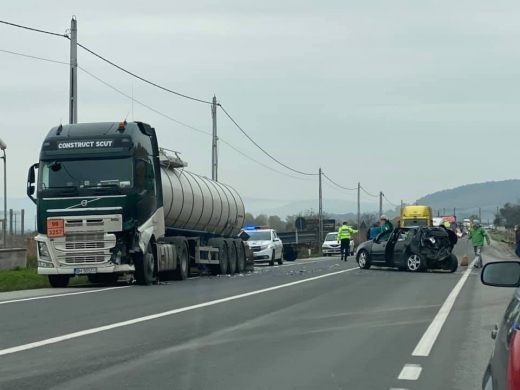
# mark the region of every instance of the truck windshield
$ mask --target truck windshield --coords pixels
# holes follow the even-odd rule
[[[84,160],[42,161],[40,164],[40,172],[39,189],[42,190],[56,188],[65,188],[69,187],[82,188],[112,186],[116,186],[122,188],[131,187],[133,183],[132,164],[131,158],[125,158],[121,159]]]
[[[420,227],[425,227],[428,225],[428,221],[425,219],[406,219],[403,221],[405,227],[411,227],[415,226]]]
[[[249,241],[267,241],[271,240],[271,231],[267,230],[268,231],[246,231],[249,236],[248,242]]]
[[[325,241],[336,241],[337,239],[337,233],[329,233],[328,235],[327,233],[327,237],[326,235]]]

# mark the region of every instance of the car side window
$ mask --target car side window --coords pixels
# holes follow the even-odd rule
[[[389,231],[386,231],[379,236],[379,241],[388,241],[390,237],[393,232],[392,230],[387,230]]]

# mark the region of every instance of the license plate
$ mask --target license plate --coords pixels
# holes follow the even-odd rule
[[[97,272],[97,268],[77,268],[73,270],[76,275],[89,274],[96,274]]]

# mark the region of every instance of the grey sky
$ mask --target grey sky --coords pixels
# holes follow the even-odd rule
[[[467,183],[518,178],[517,165],[520,68],[520,4],[516,1],[273,1],[253,2],[236,0],[206,1],[49,1],[41,11],[41,1],[25,0],[0,4],[1,19],[63,33],[69,27],[71,14],[78,16],[79,42],[134,72],[181,93],[209,100],[214,94],[249,134],[277,158],[299,170],[317,172],[320,165],[329,176],[345,187],[356,187],[358,179],[372,194],[383,190],[392,202],[411,201],[425,194]],[[3,128],[0,135],[8,144],[10,197],[24,197],[27,166],[36,161],[43,137],[52,126],[68,120],[68,67],[0,53],[0,103]],[[290,178],[269,171],[220,144],[220,180],[233,186],[245,197],[280,199],[311,199],[317,196],[317,182]],[[210,107],[161,92],[115,69],[79,49],[79,65],[129,95],[133,92],[135,98],[178,120],[205,131],[211,132]],[[149,122],[158,130],[161,145],[181,152],[193,171],[210,177],[210,137],[184,128],[134,103],[133,119]],[[79,121],[121,121],[133,109],[130,101],[81,71],[79,75]],[[69,48],[67,40],[0,25],[0,48],[68,62]],[[274,168],[293,175],[264,156],[219,112],[219,135],[246,154]],[[355,200],[355,192],[344,194],[326,186],[323,197]]]

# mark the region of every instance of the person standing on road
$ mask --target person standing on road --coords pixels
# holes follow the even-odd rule
[[[388,219],[386,215],[382,215],[380,219],[381,223],[380,233],[382,233],[388,230],[394,229],[392,224]]]
[[[481,252],[484,244],[484,239],[486,239],[488,245],[490,245],[490,238],[485,228],[481,226],[478,220],[473,220],[473,226],[469,229],[468,240],[471,240],[474,250],[475,255],[477,259],[477,263],[475,264],[475,268],[481,268],[483,265]]]
[[[347,261],[348,256],[350,249],[350,244],[351,234],[357,233],[358,231],[348,226],[347,222],[343,222],[342,226],[339,228],[337,238],[338,241],[341,245],[340,249],[341,253],[341,261]]]
[[[457,244],[458,240],[457,234],[450,228],[446,226],[446,223],[442,224],[442,223],[438,226],[444,229],[447,232],[450,243],[451,250],[453,251],[455,245]]]
[[[381,228],[379,227],[377,222],[375,222],[370,228],[368,232],[368,235],[367,240],[371,240],[377,237],[381,232]]]
[[[516,244],[515,253],[519,258],[520,256],[520,227],[519,225],[515,225],[515,229],[514,227],[515,232]]]

